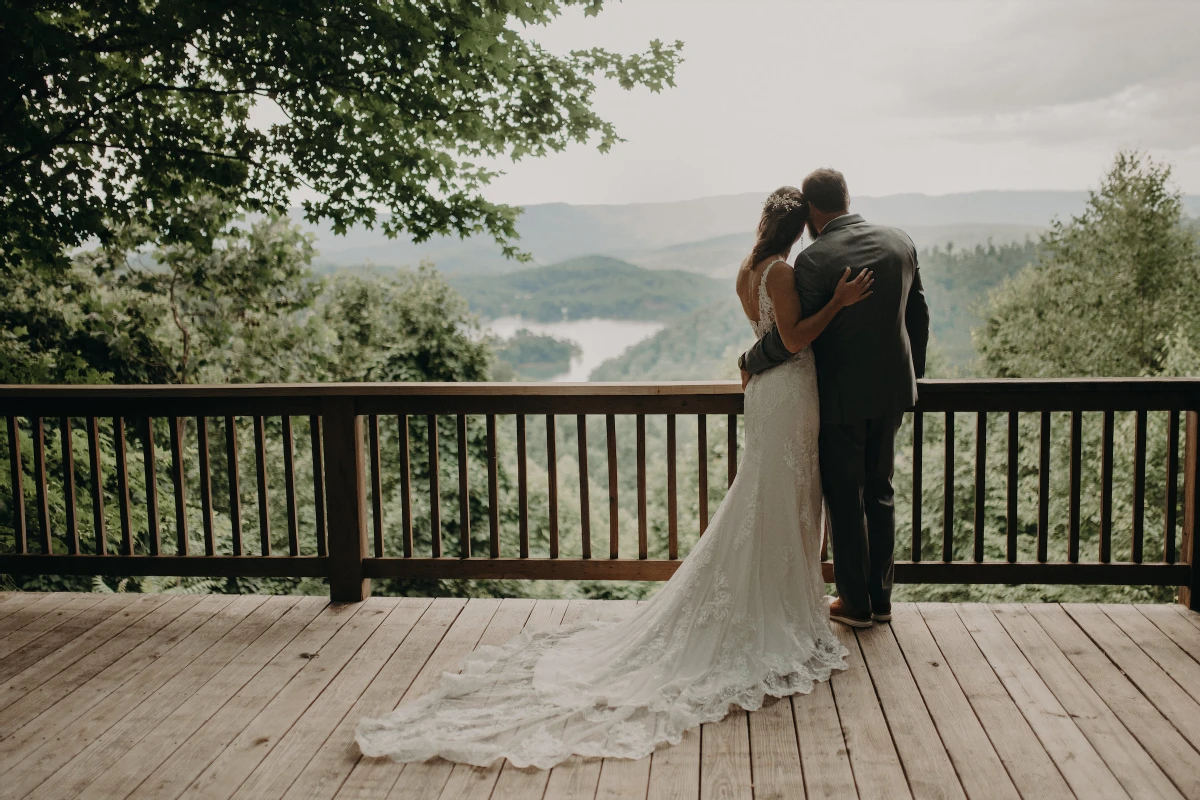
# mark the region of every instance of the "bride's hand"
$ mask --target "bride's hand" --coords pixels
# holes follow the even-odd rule
[[[871,295],[870,287],[873,283],[873,274],[871,270],[862,270],[854,279],[850,280],[851,269],[847,267],[834,292],[833,300],[843,307],[850,306]]]

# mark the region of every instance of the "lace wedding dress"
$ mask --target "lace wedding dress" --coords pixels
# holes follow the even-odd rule
[[[520,635],[503,646],[481,647],[464,659],[461,674],[444,673],[437,690],[400,706],[387,717],[361,720],[355,736],[363,753],[408,762],[435,757],[482,767],[504,757],[517,767],[550,768],[572,755],[641,759],[663,743],[677,744],[685,731],[723,718],[734,705],[751,711],[760,708],[765,697],[807,693],[835,669],[844,669],[844,650],[830,629],[819,555],[823,524],[818,464],[818,397],[812,353],[807,348],[785,364],[752,378],[745,393],[746,448],[737,476],[709,527],[669,582],[651,599],[617,622],[594,622]],[[763,274],[759,289],[760,320],[752,325],[759,336],[768,331],[775,321]]]

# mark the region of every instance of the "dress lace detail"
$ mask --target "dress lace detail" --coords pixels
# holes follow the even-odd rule
[[[703,536],[668,583],[648,602],[635,607],[622,619],[522,633],[504,645],[478,648],[463,660],[461,673],[443,673],[438,688],[381,718],[360,720],[355,736],[363,753],[409,763],[436,757],[483,767],[505,757],[515,766],[549,768],[574,755],[642,759],[660,745],[678,743],[685,731],[723,718],[733,705],[750,711],[760,708],[765,697],[806,693],[836,669],[845,669],[845,650],[830,629],[818,556],[823,525],[817,449],[819,416],[815,369],[808,350],[749,381],[745,398],[746,447],[737,476]],[[758,335],[774,325],[774,310],[764,287],[772,263],[760,279]]]

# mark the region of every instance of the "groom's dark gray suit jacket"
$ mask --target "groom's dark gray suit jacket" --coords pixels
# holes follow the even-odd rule
[[[919,274],[915,247],[908,235],[898,229],[868,223],[858,214],[848,214],[830,221],[815,242],[798,255],[795,266],[795,280],[805,316],[818,312],[832,297],[836,286],[847,266],[854,276],[864,268],[874,271],[873,294],[859,303],[841,310],[812,345],[816,361],[821,420],[828,423],[846,423],[878,418],[915,406],[917,398],[916,379],[924,375],[929,326],[929,313]],[[758,341],[743,357],[743,367],[754,375],[777,365],[791,357],[776,328]]]

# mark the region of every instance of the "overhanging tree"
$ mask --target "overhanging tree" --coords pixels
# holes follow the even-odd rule
[[[624,55],[597,48],[557,56],[527,36],[572,5],[597,14],[603,0],[352,0],[345,2],[234,0],[151,0],[145,3],[0,0],[4,46],[0,66],[0,267],[20,262],[65,265],[69,251],[92,240],[126,249],[140,242],[120,240],[135,232],[164,246],[189,241],[197,229],[185,221],[189,206],[203,196],[214,197],[235,209],[283,211],[297,190],[311,190],[302,210],[309,222],[328,221],[339,232],[354,223],[376,225],[389,235],[407,234],[419,242],[437,234],[488,233],[514,255],[516,209],[488,201],[482,192],[496,173],[483,163],[494,157],[523,158],[593,139],[603,151],[619,140],[614,126],[593,112],[590,101],[600,79],[657,90],[672,84],[681,45],[653,41],[642,54]],[[275,109],[282,121],[264,127],[255,123],[254,108]]]

